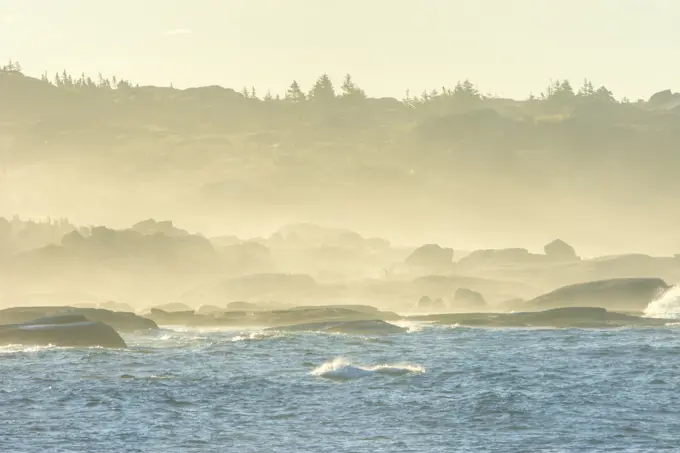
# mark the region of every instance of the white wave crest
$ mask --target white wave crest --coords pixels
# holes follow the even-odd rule
[[[0,346],[0,354],[30,353],[35,352],[39,352],[44,350],[57,349],[68,349],[63,347],[58,347],[51,344],[47,345],[35,346],[30,346],[19,344],[10,344],[6,345]]]
[[[400,327],[407,329],[407,333],[413,333],[422,331],[425,327],[430,327],[432,323],[428,321],[416,321],[400,320],[398,321],[391,321],[391,323]]]
[[[661,318],[680,319],[680,286],[673,286],[651,302],[649,304],[644,311],[644,316],[652,318]]]
[[[352,380],[376,374],[395,376],[410,374],[421,374],[426,371],[421,365],[405,364],[384,364],[373,366],[367,366],[355,365],[343,358],[338,358],[325,363],[314,369],[311,374],[315,376],[336,380]]]
[[[246,341],[261,340],[280,337],[281,335],[277,333],[277,334],[261,332],[251,332],[249,333],[235,336],[231,338],[232,343],[233,342]]]

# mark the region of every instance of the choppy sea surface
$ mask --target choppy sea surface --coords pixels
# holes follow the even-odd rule
[[[381,336],[257,331],[216,331],[173,329],[124,336],[130,347],[126,350],[10,347],[0,348],[0,450],[4,452],[316,452],[641,452],[680,451],[680,328],[595,330],[505,329],[480,329],[411,324],[408,333]]]

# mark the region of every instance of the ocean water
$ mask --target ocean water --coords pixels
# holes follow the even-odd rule
[[[336,334],[239,331],[162,330],[157,332],[124,336],[131,347],[127,350],[5,347],[0,349],[0,450],[4,452],[291,452],[503,452],[641,452],[680,451],[680,327],[604,330],[480,329],[412,324],[408,333],[380,337]]]

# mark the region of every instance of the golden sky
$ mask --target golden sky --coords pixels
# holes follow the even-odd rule
[[[71,72],[122,76],[140,84],[174,85],[178,87],[216,84],[238,88],[253,85],[263,94],[268,88],[281,93],[294,78],[307,88],[320,73],[327,72],[337,83],[348,71],[370,95],[402,97],[407,87],[413,92],[455,84],[456,80],[470,78],[483,92],[522,98],[533,92],[537,94],[554,78],[569,78],[577,87],[586,76],[597,85],[605,84],[619,97],[644,98],[666,87],[680,92],[680,0],[344,0],[119,0],[107,2],[96,0],[0,0],[0,59],[18,59],[28,74],[52,73],[65,67]]]

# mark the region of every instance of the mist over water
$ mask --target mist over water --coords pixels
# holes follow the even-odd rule
[[[680,248],[677,170],[680,166],[680,66],[667,45],[679,42],[676,4],[573,0],[565,3],[507,0],[399,2],[346,0],[338,9],[309,0],[226,2],[119,1],[112,7],[85,1],[0,2],[0,54],[0,77],[0,452],[197,453],[408,453],[641,452],[678,451],[680,435]]]

